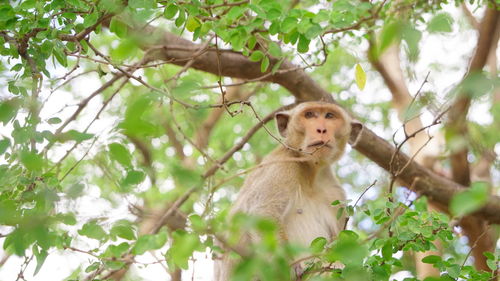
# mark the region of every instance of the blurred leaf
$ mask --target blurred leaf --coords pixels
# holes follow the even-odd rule
[[[179,9],[178,8],[174,3],[171,3],[165,8],[164,13],[165,18],[170,19],[174,18],[177,13]]]
[[[83,27],[89,27],[95,24],[97,21],[99,17],[99,16],[98,12],[94,12],[84,17]]]
[[[360,90],[363,90],[366,84],[366,74],[365,72],[359,63],[357,63],[355,69],[355,80],[357,85]]]
[[[69,189],[67,190],[66,194],[69,198],[74,199],[78,198],[82,193],[85,187],[85,185],[81,183],[76,183],[72,185],[71,185]]]
[[[459,94],[464,94],[471,98],[477,99],[481,97],[486,94],[490,93],[494,89],[494,85],[493,81],[486,76],[484,72],[473,72],[466,76],[466,77],[463,81],[458,88]]]
[[[188,261],[191,256],[196,249],[200,247],[200,242],[198,236],[192,233],[187,232],[182,230],[177,231],[173,232],[173,236],[174,242],[171,247],[168,251],[168,256],[172,258],[173,263],[183,269],[188,269]]]
[[[70,130],[68,131],[57,135],[57,140],[60,142],[72,141],[81,142],[93,138],[94,136],[93,134],[85,133],[74,130]]]
[[[430,32],[450,32],[452,31],[452,27],[453,19],[449,13],[444,12],[436,15],[432,18],[428,24],[427,29]]]
[[[434,264],[435,264],[442,261],[441,257],[434,255],[429,255],[425,257],[422,260],[423,263]]]
[[[53,117],[47,120],[49,121],[46,121],[50,124],[58,124],[62,122],[63,121],[59,118],[57,117]]]
[[[6,138],[1,140],[0,141],[0,155],[4,154],[10,145],[10,140]]]
[[[110,235],[115,236],[128,240],[132,240],[136,239],[134,227],[133,226],[129,221],[125,220],[121,220],[117,222],[116,222],[110,231]]]
[[[44,161],[41,155],[35,153],[30,151],[24,150],[20,152],[20,160],[23,165],[29,170],[35,171],[39,171],[43,169],[44,165]]]
[[[309,46],[310,40],[305,37],[304,35],[300,35],[299,37],[299,41],[297,46],[297,50],[301,53],[305,53],[308,52],[309,48]]]
[[[384,51],[391,45],[395,42],[399,42],[400,37],[401,33],[401,29],[402,25],[399,21],[394,21],[384,25],[384,26],[381,32],[379,40],[378,51],[378,55],[383,54]]]
[[[121,61],[126,60],[128,60],[132,58],[137,54],[138,48],[138,47],[135,41],[131,39],[123,39],[122,41],[121,39],[119,45],[111,50],[111,56],[113,60]]]
[[[83,225],[83,227],[79,230],[78,231],[79,234],[97,240],[102,241],[106,239],[106,233],[103,228],[99,225],[98,225],[96,221],[92,221]]]
[[[128,243],[124,242],[123,242],[118,245],[109,245],[106,251],[107,253],[111,254],[112,257],[119,258],[123,256],[128,250],[130,246]]]
[[[161,232],[157,234],[147,234],[139,237],[139,238],[132,249],[132,253],[136,255],[141,255],[150,250],[155,250],[160,248],[164,246],[167,240],[167,236],[165,232]]]
[[[262,60],[262,59],[264,56],[263,52],[258,50],[256,51],[254,51],[249,58],[252,61],[256,62]]]
[[[410,60],[414,62],[418,59],[418,56],[420,51],[419,47],[419,43],[422,37],[422,33],[413,26],[414,25],[409,24],[405,24],[402,33],[402,39],[406,42],[407,48],[407,53]]]
[[[176,163],[173,163],[171,167],[171,174],[173,175],[176,182],[177,183],[184,187],[193,187],[197,186],[203,181],[201,176],[198,172],[194,170],[188,169]]]
[[[487,183],[483,182],[475,182],[471,184],[471,187],[453,196],[450,202],[450,211],[453,216],[463,216],[471,213],[481,208],[487,202],[489,195],[489,189]]]
[[[205,223],[199,215],[195,214],[188,217],[191,224],[191,227],[196,231],[202,232],[203,230],[207,228],[206,224]]]
[[[313,254],[317,254],[323,251],[324,247],[326,246],[327,242],[326,238],[322,237],[317,237],[311,242],[310,247],[311,250]]]
[[[263,60],[261,62],[261,72],[266,72],[269,66],[269,59],[266,55]]]
[[[123,179],[122,184],[123,185],[127,186],[132,185],[136,185],[140,183],[145,179],[145,175],[143,172],[134,170],[130,170],[132,171],[128,171],[126,177]]]
[[[131,157],[129,152],[126,147],[118,143],[113,143],[108,146],[110,153],[110,158],[118,162],[125,167],[130,167],[131,165]]]
[[[189,16],[186,23],[186,29],[191,32],[192,32],[196,29],[201,26],[201,24],[199,20],[195,17]]]
[[[126,38],[126,37],[128,33],[128,28],[127,24],[123,22],[116,17],[113,17],[111,20],[109,30],[114,33],[119,37],[122,38]]]
[[[1,122],[5,125],[13,118],[15,117],[19,108],[21,104],[20,100],[18,99],[12,99],[8,100],[2,101],[0,103],[0,122]]]
[[[40,249],[39,251],[39,247],[35,246],[33,246],[33,254],[35,255],[37,263],[33,276],[37,275],[44,263],[48,255],[48,253],[46,250]]]
[[[327,254],[327,258],[329,262],[340,261],[347,266],[360,266],[362,263],[364,258],[368,253],[366,246],[358,241],[358,235],[354,232],[345,230],[340,232],[338,237],[335,241],[331,249]]]

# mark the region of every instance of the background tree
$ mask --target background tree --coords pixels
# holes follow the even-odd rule
[[[150,273],[160,268],[174,280],[179,280],[218,257],[221,251],[213,242],[216,237],[230,248],[243,229],[257,229],[265,239],[250,253],[234,252],[243,258],[236,270],[236,280],[249,280],[255,273],[262,280],[282,280],[288,276],[291,257],[304,252],[312,257],[304,278],[319,280],[386,280],[396,278],[439,280],[459,279],[482,280],[497,279],[498,254],[496,224],[500,223],[499,174],[495,151],[498,147],[499,98],[496,51],[500,30],[499,10],[496,1],[331,1],[223,1],[87,0],[55,1],[26,0],[0,3],[0,79],[6,86],[0,93],[0,235],[4,251],[0,272],[20,280],[49,275],[52,266],[73,257],[62,279],[159,279]],[[307,250],[276,242],[274,225],[264,219],[236,217],[228,223],[226,213],[244,177],[280,140],[271,123],[274,113],[297,101],[322,100],[338,103],[365,124],[363,130],[353,132],[351,144],[355,151],[336,166],[351,200],[336,203],[350,216],[345,230],[333,244],[318,237]],[[441,62],[430,53],[448,49],[454,56],[452,61]],[[330,268],[335,260],[346,264],[344,269]],[[210,280],[208,270],[199,274]]]

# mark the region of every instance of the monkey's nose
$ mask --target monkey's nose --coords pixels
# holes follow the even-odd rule
[[[321,134],[324,134],[328,131],[325,129],[319,129],[318,127],[317,132]]]

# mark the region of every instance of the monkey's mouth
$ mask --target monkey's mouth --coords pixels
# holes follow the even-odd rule
[[[308,147],[315,147],[319,148],[324,147],[332,148],[332,147],[328,142],[320,141],[316,141],[312,143],[307,146]]]

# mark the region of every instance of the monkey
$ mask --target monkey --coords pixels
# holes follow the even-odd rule
[[[323,237],[331,242],[343,228],[344,218],[337,218],[338,205],[334,206],[331,203],[337,200],[342,201],[346,199],[345,193],[336,177],[331,170],[331,165],[343,155],[353,126],[362,126],[359,122],[353,121],[343,109],[335,104],[323,102],[304,102],[287,111],[276,113],[275,118],[279,133],[284,139],[283,143],[262,160],[261,164],[246,178],[237,198],[230,211],[229,217],[239,212],[268,218],[277,223],[280,243],[292,243],[308,247],[315,238]],[[230,279],[235,262],[226,255],[215,262],[215,281],[226,281]],[[238,245],[244,247],[258,242],[259,238],[249,232],[241,238]]]

